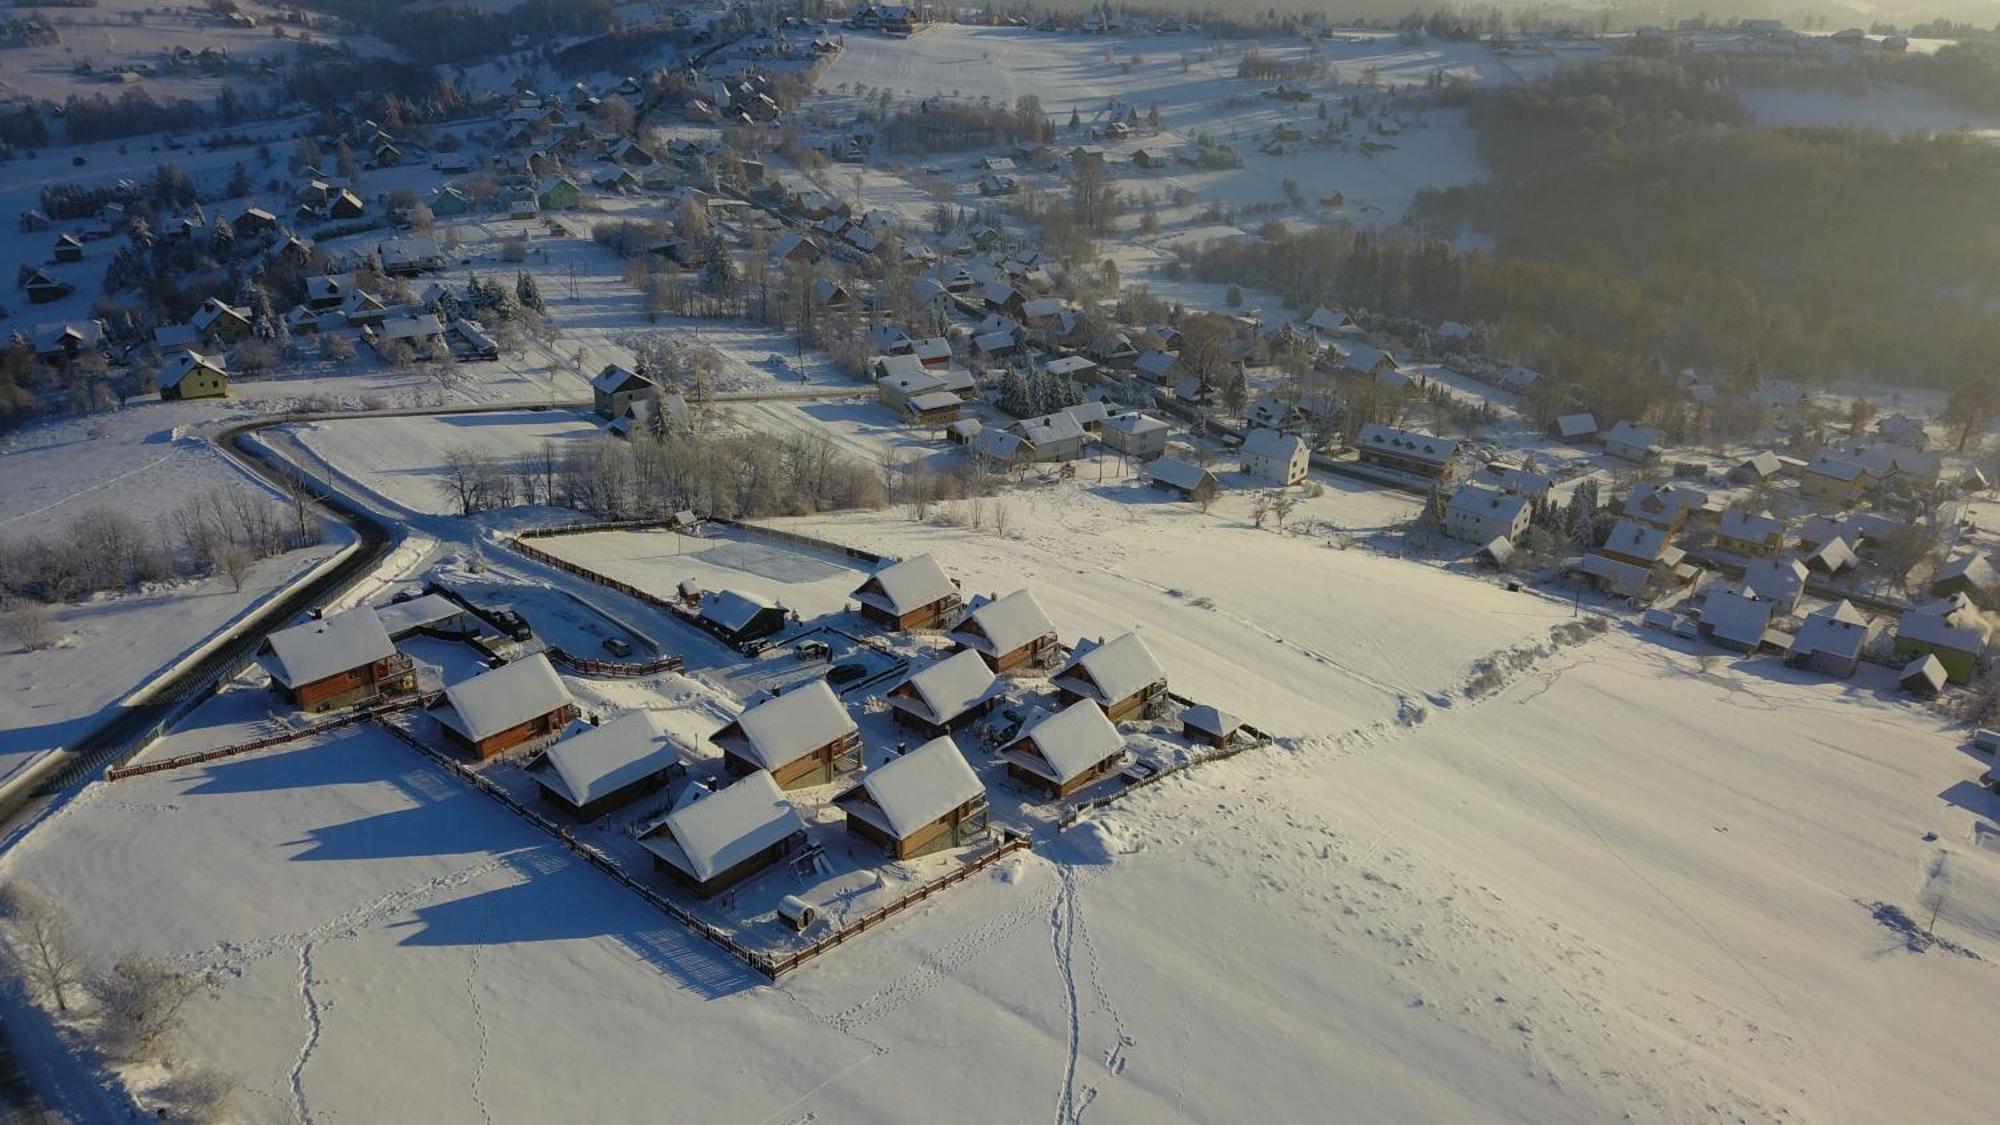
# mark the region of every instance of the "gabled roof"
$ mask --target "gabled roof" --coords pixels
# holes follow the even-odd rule
[[[1147,471],[1151,479],[1190,492],[1199,486],[1204,478],[1215,479],[1210,471],[1196,464],[1176,457],[1162,456],[1153,461]]]
[[[1985,624],[1979,620],[1933,613],[1911,612],[1903,615],[1897,624],[1897,636],[1902,639],[1949,650],[1976,653],[1983,649],[1990,634]]]
[[[843,807],[878,824],[900,840],[984,794],[985,788],[949,735],[935,739],[869,772],[858,787],[835,799]],[[865,803],[856,798],[863,793],[870,799]]]
[[[1985,555],[1975,552],[1950,560],[1936,570],[1932,585],[1954,581],[1963,581],[1977,590],[1987,590],[2000,583],[2000,574]]]
[[[1700,615],[1701,624],[1716,636],[1742,645],[1755,646],[1761,642],[1772,613],[1772,603],[1722,589],[1710,591],[1704,598]]]
[[[1579,413],[1557,417],[1556,430],[1559,436],[1566,438],[1586,437],[1596,433],[1597,425],[1593,415],[1589,413]]]
[[[1358,448],[1391,454],[1438,465],[1449,463],[1457,454],[1458,442],[1450,440],[1373,423],[1362,426],[1355,439]]]
[[[681,751],[655,711],[631,711],[602,726],[583,726],[580,732],[556,742],[543,757],[553,776],[542,776],[541,783],[565,796],[572,804],[580,806],[681,761]]]
[[[759,614],[776,607],[773,602],[754,594],[732,590],[703,592],[700,601],[700,616],[728,631],[735,632],[747,627]]]
[[[1744,541],[1763,542],[1774,536],[1783,536],[1784,524],[1768,511],[1754,513],[1733,509],[1723,513],[1718,524],[1718,533],[1721,537]]]
[[[217,359],[203,356],[191,350],[184,350],[166,363],[157,377],[157,385],[162,388],[176,387],[189,375],[200,370],[207,370],[226,377],[227,371]]]
[[[1832,655],[1850,657],[1858,655],[1868,633],[1869,619],[1844,599],[1813,612],[1804,619],[1791,647],[1793,654],[1825,653]]]
[[[571,696],[544,654],[538,652],[448,687],[445,693],[458,730],[475,742],[555,711],[571,703]]]
[[[712,736],[712,740],[767,769],[779,769],[811,752],[858,731],[855,722],[825,680],[816,680],[744,710],[735,720]]]
[[[1040,760],[1010,753],[1010,758],[1059,783],[1067,782],[1121,751],[1124,745],[1123,738],[1096,702],[1084,698],[1022,731],[1019,741],[1028,742],[1037,752]]]
[[[894,563],[870,576],[852,595],[858,600],[898,616],[933,604],[956,594],[957,589],[931,555],[924,554]]]
[[[1764,600],[1794,604],[1808,581],[1809,572],[1803,563],[1794,558],[1753,560],[1746,566],[1741,584],[1744,593]]]
[[[1133,412],[1106,417],[1102,424],[1103,428],[1135,435],[1166,431],[1172,427],[1165,421],[1141,412]]]
[[[1010,425],[1006,428],[1021,437],[1030,444],[1039,446],[1052,444],[1071,439],[1081,439],[1084,435],[1083,425],[1072,413],[1058,412],[1050,415],[1020,420]]]
[[[1305,444],[1298,436],[1262,428],[1251,430],[1244,438],[1241,449],[1244,455],[1289,462],[1305,449]]]
[[[1615,443],[1650,448],[1660,444],[1662,435],[1658,429],[1634,424],[1627,420],[1621,420],[1601,436],[1605,443]]]
[[[1178,352],[1155,350],[1146,350],[1136,361],[1135,368],[1142,374],[1158,379],[1164,379],[1173,368],[1178,359]]]
[[[1468,483],[1453,492],[1447,504],[1447,509],[1512,523],[1528,505],[1527,497],[1515,494],[1503,492],[1474,483]]]
[[[1109,706],[1167,678],[1165,673],[1138,634],[1129,632],[1101,645],[1087,640],[1079,641],[1067,664],[1051,681]]]
[[[999,656],[1055,633],[1055,627],[1032,593],[1024,588],[997,599],[980,603],[949,633],[952,638],[990,656]]]
[[[804,829],[803,821],[768,772],[759,769],[717,792],[679,808],[642,836],[643,846],[702,882],[732,868]]]
[[[1862,477],[1866,471],[1861,465],[1849,460],[1822,455],[1814,458],[1805,468],[1806,473],[1845,482],[1852,482]]]
[[[976,651],[964,650],[929,665],[912,675],[892,693],[895,704],[940,724],[952,721],[998,694],[1002,688],[985,661]]]
[[[1211,735],[1228,736],[1243,726],[1243,720],[1237,716],[1212,705],[1199,704],[1183,710],[1180,717],[1183,724]]]
[[[629,390],[645,390],[657,386],[653,381],[620,365],[613,364],[605,366],[592,381],[593,390],[600,393],[611,394]]]
[[[1630,519],[1620,519],[1614,525],[1602,549],[1610,553],[1656,561],[1666,561],[1667,552],[1673,550],[1667,543],[1669,533],[1664,529],[1642,525]]]
[[[275,679],[288,688],[297,688],[393,656],[396,650],[373,608],[362,606],[272,633],[266,641],[273,658],[270,669]]]

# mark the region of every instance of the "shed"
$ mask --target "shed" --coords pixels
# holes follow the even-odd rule
[[[729,590],[704,592],[700,598],[699,618],[718,636],[730,644],[739,646],[777,634],[787,626],[789,615],[786,609],[756,594]]]
[[[1948,675],[1943,665],[1935,655],[1927,653],[1912,660],[1901,669],[1898,682],[1901,690],[1922,698],[1934,698],[1942,692],[1948,680]]]
[[[1239,717],[1208,704],[1200,704],[1184,710],[1180,715],[1183,735],[1191,741],[1218,748],[1228,747],[1245,724]]]

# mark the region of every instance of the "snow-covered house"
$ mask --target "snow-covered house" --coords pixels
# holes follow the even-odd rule
[[[1973,678],[1985,653],[1990,632],[1982,617],[1968,604],[1956,599],[1904,613],[1898,621],[1894,638],[1894,652],[1905,661],[1926,655],[1935,656],[1946,670],[1949,682],[1965,684]]]
[[[968,648],[923,667],[887,694],[896,724],[913,727],[934,738],[984,715],[1003,692],[1003,688],[982,654]]]
[[[1848,539],[1841,537],[1834,537],[1821,544],[1805,555],[1803,561],[1808,570],[1832,576],[1841,574],[1857,565],[1858,558]]]
[[[1527,498],[1468,482],[1452,494],[1445,508],[1443,530],[1450,537],[1482,545],[1501,539],[1516,543],[1528,526],[1532,511]]]
[[[1744,594],[1773,604],[1778,612],[1788,615],[1796,611],[1805,591],[1810,575],[1805,565],[1794,558],[1764,558],[1751,560],[1745,568],[1739,587]]]
[[[1452,472],[1459,450],[1459,442],[1374,423],[1363,425],[1354,441],[1361,463],[1408,474],[1435,479],[1448,478]]]
[[[1182,711],[1180,718],[1183,735],[1191,742],[1220,749],[1228,747],[1245,725],[1243,720],[1234,714],[1208,704],[1199,704]]]
[[[1662,453],[1662,435],[1658,429],[1634,424],[1626,420],[1622,420],[1601,435],[1601,442],[1607,454],[1627,461],[1644,464],[1657,459]]]
[[[1246,475],[1263,482],[1283,487],[1298,483],[1306,478],[1311,451],[1298,436],[1269,429],[1253,429],[1244,437],[1241,449],[1241,469]]]
[[[1805,618],[1793,640],[1785,661],[1788,666],[1808,668],[1829,675],[1844,678],[1852,676],[1859,666],[1861,652],[1872,631],[1871,620],[1845,599],[1817,610]]]
[[[701,595],[698,616],[711,631],[731,645],[741,646],[775,635],[786,627],[789,617],[786,609],[756,594],[729,590],[706,591]]]
[[[1163,456],[1156,459],[1146,470],[1148,482],[1154,488],[1178,493],[1184,498],[1193,498],[1197,492],[1207,489],[1219,494],[1222,490],[1220,480],[1212,471],[1178,457]]]
[[[1068,662],[1051,680],[1066,703],[1078,699],[1094,701],[1111,721],[1118,721],[1139,712],[1167,694],[1167,676],[1138,634],[1129,632],[1103,644],[1086,639],[1077,643]]]
[[[1940,598],[1960,593],[1971,601],[1980,605],[1989,605],[2000,586],[2000,572],[1984,553],[1974,552],[1951,559],[1938,568],[1929,586],[1929,593]]]
[[[398,652],[373,607],[362,606],[271,633],[260,647],[260,663],[269,674],[274,688],[289,703],[307,712],[322,712],[396,691],[406,692],[415,690],[413,663]]]
[[[188,348],[170,359],[162,368],[156,380],[162,401],[227,396],[229,387],[227,371],[219,359],[201,355]]]
[[[1164,451],[1168,434],[1171,428],[1167,422],[1147,414],[1135,411],[1108,417],[1100,425],[1100,439],[1106,447],[1131,457],[1149,457]]]
[[[229,305],[218,298],[211,297],[206,300],[190,320],[200,338],[207,342],[233,343],[249,337],[252,329],[249,309]]]
[[[1683,485],[1672,484],[1662,486],[1643,482],[1634,487],[1622,509],[1623,515],[1639,522],[1677,532],[1685,525],[1690,516],[1702,510],[1708,504],[1707,492]]]
[[[614,419],[622,415],[635,400],[647,398],[658,391],[659,384],[616,363],[604,367],[592,381],[594,411],[605,419]]]
[[[1169,382],[1178,360],[1178,352],[1149,349],[1141,354],[1135,362],[1134,369],[1144,379],[1156,385],[1163,385]]]
[[[1124,739],[1096,702],[1086,699],[1072,702],[1060,711],[1025,725],[1019,735],[1002,751],[1010,778],[1037,788],[1053,799],[1063,799],[1088,785],[1117,771],[1125,755]]]
[[[961,648],[978,652],[994,672],[1004,672],[1036,661],[1055,648],[1058,642],[1055,626],[1031,592],[1024,588],[1000,598],[989,600],[975,599],[970,612],[948,631],[947,637]]]
[[[691,889],[698,897],[709,898],[754,876],[783,858],[806,839],[805,824],[769,773],[756,771],[713,794],[702,796],[678,808],[639,835],[639,843],[654,855],[655,866]]]
[[[1017,421],[1005,427],[1006,431],[1019,437],[1025,447],[1016,454],[1016,461],[1057,462],[1077,460],[1082,457],[1086,436],[1082,423],[1073,415],[1063,411]]]
[[[545,655],[538,652],[447,687],[444,702],[432,711],[451,740],[483,760],[525,743],[558,733],[579,711]]]
[[[1784,524],[1767,510],[1754,512],[1732,509],[1723,513],[1718,522],[1715,542],[1719,548],[1741,555],[1753,557],[1767,555],[1782,548],[1784,541]]]
[[[1320,365],[1339,372],[1370,379],[1379,380],[1400,370],[1398,362],[1391,353],[1361,342],[1350,340],[1337,340],[1329,343],[1320,360]]]
[[[1822,455],[1813,459],[1803,470],[1800,477],[1800,493],[1809,500],[1839,504],[1846,504],[1859,494],[1865,482],[1866,472],[1860,464],[1847,459]]]
[[[835,798],[834,804],[845,812],[848,831],[884,847],[892,859],[905,860],[983,839],[988,829],[986,789],[951,738],[943,735],[867,773],[859,785]]]
[[[931,554],[923,554],[891,564],[872,575],[850,595],[859,603],[862,616],[886,628],[900,630],[924,628],[955,615],[962,605],[957,585],[948,578]]]
[[[1562,440],[1575,442],[1585,440],[1595,436],[1598,429],[1594,416],[1589,413],[1577,413],[1558,417],[1551,428],[1553,436]]]
[[[1698,629],[1701,635],[1719,646],[1745,653],[1755,653],[1766,644],[1770,620],[1775,607],[1773,603],[1721,588],[1715,588],[1705,595],[1700,608]]]
[[[660,789],[686,769],[683,752],[655,711],[631,711],[599,727],[573,722],[569,734],[532,760],[526,768],[538,781],[544,799],[579,820],[590,821]]]
[[[824,784],[859,768],[861,740],[858,726],[825,680],[814,680],[748,708],[709,738],[722,752],[726,769],[739,775],[765,770],[785,789]]]

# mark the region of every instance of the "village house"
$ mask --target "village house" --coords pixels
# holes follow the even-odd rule
[[[1020,439],[1021,445],[1012,458],[1017,462],[1059,462],[1076,460],[1082,457],[1087,435],[1082,424],[1075,416],[1064,411],[1039,417],[1019,420],[1007,426],[1004,432]]]
[[[1108,642],[1078,641],[1068,662],[1050,681],[1066,703],[1079,699],[1093,701],[1113,723],[1140,714],[1167,695],[1167,676],[1138,634],[1128,632]]]
[[[836,797],[833,804],[845,812],[848,831],[883,847],[893,860],[907,860],[984,839],[989,829],[986,789],[949,736],[936,738],[868,772],[859,785]]]
[[[1708,502],[1707,493],[1681,485],[1657,486],[1646,482],[1635,486],[1622,509],[1623,516],[1677,533],[1683,528],[1690,516],[1701,511]]]
[[[445,255],[434,238],[412,236],[378,243],[377,254],[384,273],[390,276],[410,276],[443,269],[446,264]]]
[[[749,707],[709,738],[722,753],[726,769],[737,776],[766,770],[785,790],[824,784],[861,767],[859,728],[825,680],[819,679],[798,686],[787,692]]]
[[[655,866],[705,900],[766,870],[797,848],[806,838],[805,824],[769,774],[758,770],[709,795],[689,794],[693,798],[641,833],[638,842],[653,855]]]
[[[1597,436],[1597,424],[1592,413],[1577,413],[1558,417],[1551,428],[1552,436],[1565,441],[1579,442]]]
[[[270,676],[274,689],[292,706],[315,713],[369,700],[385,693],[415,691],[415,674],[412,660],[397,651],[373,608],[363,606],[274,632],[260,646],[260,662]]]
[[[876,382],[878,400],[883,406],[900,415],[908,413],[908,404],[913,397],[940,392],[945,388],[943,379],[926,369],[911,355],[879,357],[876,363],[877,369],[886,372]],[[961,403],[955,396],[951,396],[955,407]]]
[[[1286,487],[1306,479],[1310,457],[1309,447],[1298,436],[1267,429],[1253,429],[1244,437],[1241,449],[1241,470],[1245,474],[1264,483]]]
[[[1918,698],[1933,699],[1942,693],[1948,681],[1948,672],[1934,654],[1925,654],[1906,663],[1898,674],[1898,688]]]
[[[1849,460],[1821,455],[1813,459],[1802,472],[1800,478],[1800,492],[1806,498],[1814,501],[1843,505],[1850,502],[1859,495],[1865,482],[1865,471],[1861,465]]]
[[[1877,420],[1875,427],[1876,433],[1884,440],[1892,444],[1914,450],[1921,451],[1928,448],[1929,436],[1924,421],[1900,413]]]
[[[600,727],[573,722],[570,734],[553,744],[526,766],[538,782],[544,799],[580,822],[593,820],[664,788],[674,778],[686,772],[685,756],[656,711],[631,711]]]
[[[1949,560],[1937,569],[1929,586],[1929,593],[1935,597],[1946,597],[1957,594],[1980,606],[1990,606],[1993,602],[1996,589],[2000,589],[2000,573],[1985,554],[1976,551]]]
[[[978,652],[994,672],[998,673],[1033,664],[1051,654],[1059,645],[1055,626],[1029,590],[1021,589],[998,599],[975,599],[969,613],[947,632],[947,637],[960,648]]]
[[[275,214],[262,208],[252,206],[244,209],[231,224],[238,238],[258,236],[277,230],[277,220]]]
[[[1362,464],[1431,479],[1446,479],[1451,476],[1460,446],[1455,441],[1372,423],[1363,426],[1356,436],[1354,442]]]
[[[1100,425],[1100,439],[1105,446],[1129,457],[1150,457],[1163,452],[1171,428],[1167,422],[1141,412],[1130,412],[1109,417]]]
[[[250,337],[252,327],[249,309],[231,306],[217,298],[211,297],[206,300],[191,319],[190,323],[202,341],[213,343],[234,343]]]
[[[1149,349],[1141,354],[1135,362],[1134,369],[1140,377],[1156,385],[1165,385],[1171,378],[1179,357],[1177,352]]]
[[[862,615],[872,622],[891,630],[908,630],[928,627],[955,616],[962,604],[957,586],[947,577],[932,556],[925,554],[894,563],[876,572],[850,595],[859,604]]]
[[[523,745],[558,734],[579,710],[545,655],[538,652],[447,687],[443,703],[431,709],[450,740],[480,759],[487,759]]]
[[[191,350],[184,350],[164,364],[156,379],[161,401],[169,401],[211,397],[226,397],[228,393],[228,375],[220,360],[201,355]]]
[[[1660,431],[1656,428],[1636,425],[1628,421],[1622,420],[1601,435],[1600,440],[1607,454],[1630,462],[1642,464],[1658,459],[1662,452]]]
[[[84,259],[84,248],[81,240],[68,233],[61,233],[55,240],[52,252],[52,260],[58,264],[80,262]]]
[[[1185,499],[1194,499],[1200,492],[1218,496],[1222,491],[1221,481],[1212,471],[1178,457],[1161,455],[1146,470],[1148,482],[1155,489],[1175,492]]]
[[[32,341],[37,358],[46,363],[66,363],[88,352],[98,351],[103,346],[106,330],[103,320],[68,321],[41,325],[36,328]]]
[[[1496,461],[1489,463],[1475,472],[1471,478],[1474,482],[1537,502],[1547,500],[1555,483],[1548,475],[1511,464]]]
[[[1063,799],[1119,769],[1126,753],[1123,739],[1101,708],[1091,700],[1076,700],[1054,714],[1025,723],[1021,733],[1001,751],[1011,778],[1040,790],[1048,799]]]
[[[1808,570],[1830,576],[1836,576],[1858,565],[1858,557],[1846,538],[1836,537],[1828,540],[1806,554],[1803,561]]]
[[[701,595],[698,615],[708,629],[729,644],[740,647],[779,634],[787,626],[790,616],[786,609],[758,595],[732,590],[706,591]]]
[[[1686,553],[1669,543],[1670,533],[1664,528],[1646,526],[1630,519],[1620,519],[1614,525],[1604,545],[1586,554],[1580,562],[1581,570],[1607,592],[1626,597],[1641,596],[1656,577],[1682,582],[1691,580],[1696,571],[1683,562]]]
[[[1779,613],[1789,615],[1795,612],[1805,592],[1810,573],[1804,565],[1795,558],[1752,559],[1746,566],[1739,586],[1746,595],[1772,603]]]
[[[1785,659],[1786,666],[1804,668],[1840,678],[1851,677],[1858,668],[1862,650],[1872,631],[1871,619],[1844,599],[1814,611],[1803,620]]]
[[[1353,340],[1334,340],[1329,342],[1320,357],[1318,365],[1323,369],[1372,380],[1381,381],[1400,370],[1400,364],[1390,352]]]
[[[1468,482],[1452,494],[1445,508],[1443,523],[1444,533],[1450,537],[1482,545],[1501,539],[1514,544],[1528,527],[1533,512],[1526,497],[1503,492]]]
[[[1764,451],[1752,455],[1728,471],[1727,478],[1731,483],[1752,484],[1776,478],[1784,469],[1782,459],[1775,453]]]
[[[1770,622],[1775,606],[1769,602],[1719,587],[1710,590],[1704,595],[1699,612],[1698,631],[1702,637],[1721,647],[1748,654],[1754,654],[1769,643],[1781,648],[1785,642],[1784,636],[1770,629]]]
[[[934,738],[983,716],[1004,691],[1003,685],[997,680],[983,655],[968,648],[923,667],[887,694],[896,724],[913,727]]]
[[[1784,524],[1767,510],[1755,512],[1736,509],[1723,512],[1717,525],[1716,546],[1723,550],[1750,557],[1767,555],[1781,549],[1784,544]]]
[[[1961,601],[1948,601],[1916,609],[1901,615],[1892,644],[1896,657],[1906,661],[1925,655],[1935,656],[1945,669],[1950,683],[1968,684],[1980,668],[1989,637],[1989,628],[1974,608]]]
[[[657,383],[620,365],[612,364],[604,367],[592,381],[594,412],[605,419],[614,419],[624,414],[629,406],[635,401],[652,397],[659,389]]]
[[[392,344],[412,348],[418,356],[435,354],[443,348],[444,327],[434,314],[422,313],[417,315],[384,318],[380,323],[364,330],[363,336],[378,352]]]

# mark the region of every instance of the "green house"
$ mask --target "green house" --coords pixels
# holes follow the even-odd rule
[[[1903,616],[1898,625],[1893,647],[1898,658],[1906,662],[1926,654],[1934,655],[1943,666],[1950,682],[1964,685],[1972,679],[1987,643],[1988,629],[1969,614],[1956,613],[1912,612]]]
[[[555,175],[542,180],[536,197],[542,210],[554,210],[573,209],[581,204],[582,193],[578,185],[565,176]]]

